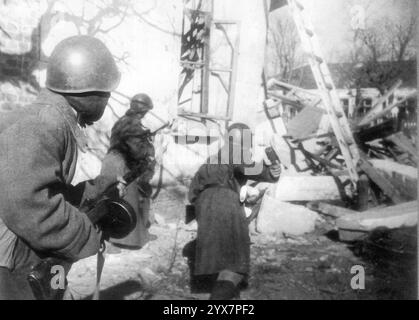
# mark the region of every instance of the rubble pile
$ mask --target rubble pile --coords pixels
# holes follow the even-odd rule
[[[274,133],[269,145],[274,149],[284,168],[281,178],[277,184],[267,187],[258,218],[259,225],[268,226],[264,231],[272,233],[276,227],[279,233],[295,233],[295,225],[304,225],[298,219],[307,208],[324,216],[334,217],[335,229],[339,231],[341,241],[353,241],[367,237],[369,233],[378,228],[396,229],[406,227],[414,227],[417,223],[417,165],[418,157],[416,149],[415,128],[407,130],[400,118],[391,116],[391,112],[398,108],[398,114],[402,114],[407,100],[415,97],[416,91],[401,99],[394,96],[395,85],[374,103],[366,114],[348,117],[350,127],[356,143],[356,150],[359,155],[356,165],[358,179],[354,182],[347,166],[348,160],[342,154],[342,146],[329,124],[334,116],[340,118],[344,115],[331,115],[321,108],[321,99],[312,92],[273,79],[268,85],[269,99],[265,104],[267,117],[277,118],[279,113],[287,120],[285,133]],[[278,216],[278,222],[286,212],[293,212],[300,206],[298,214],[290,214],[296,224],[274,222],[273,217]],[[292,206],[292,210],[281,204],[283,202]],[[304,220],[306,225],[310,219],[310,213]],[[303,233],[312,231],[313,227],[308,227]]]
[[[387,234],[386,241],[382,238],[384,231],[379,235],[375,233],[366,241],[350,246],[336,241],[333,233],[325,235],[326,231],[331,230],[333,221],[326,219],[312,232],[299,236],[251,232],[251,259],[252,263],[249,288],[241,293],[241,300],[264,299],[375,299],[398,298],[411,299],[415,297],[415,293],[406,282],[412,280],[401,275],[412,274],[413,256],[406,257],[400,253],[401,244],[406,244],[407,231],[403,229],[403,237],[398,234]],[[150,300],[208,300],[208,294],[194,294],[190,292],[189,271],[186,259],[182,255],[183,246],[196,235],[196,224],[186,225],[174,217],[165,219],[159,215],[160,223],[152,226],[150,232],[156,236],[155,240],[151,241],[141,250],[112,252],[112,248],[108,246],[101,288],[101,299]],[[69,275],[70,288],[77,299],[90,299],[95,285],[95,274],[96,260],[94,256],[75,264]],[[364,265],[366,270],[366,290],[352,290],[349,284],[352,276],[350,270],[353,265]],[[406,262],[402,263],[384,264],[383,254],[377,255],[376,245],[388,247],[391,242],[393,251],[385,250],[386,254]],[[409,237],[410,247],[405,249],[414,250],[413,240]],[[178,218],[183,214],[179,211]]]

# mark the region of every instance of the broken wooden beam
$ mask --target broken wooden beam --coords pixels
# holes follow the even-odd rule
[[[325,133],[315,133],[299,139],[295,139],[295,141],[299,142],[303,142],[307,140],[314,139],[326,138],[334,136],[333,135],[333,133],[329,132]]]
[[[333,163],[330,161],[322,158],[318,155],[316,155],[303,149],[302,151],[305,156],[310,158],[316,161],[320,164],[326,167],[332,168],[333,169],[342,170],[345,168],[339,164]]]
[[[381,139],[386,136],[390,135],[396,131],[397,131],[397,123],[393,120],[395,119],[390,119],[371,127],[365,127],[360,130],[355,131],[354,134],[358,141],[365,143],[366,142],[372,141],[377,139]]]
[[[391,141],[393,143],[399,148],[403,151],[408,153],[412,158],[415,163],[418,164],[419,157],[418,156],[418,152],[416,148],[413,144],[402,132],[397,132],[399,133],[396,133],[386,137],[385,140]]]
[[[305,108],[305,105],[301,103],[301,102],[297,100],[283,95],[279,93],[273,91],[269,91],[268,93],[268,97],[271,98],[275,98],[280,100],[285,104],[289,105],[297,109],[297,111],[300,111]]]
[[[283,89],[285,89],[291,91],[298,91],[314,97],[318,98],[321,96],[320,95],[316,93],[300,87],[296,86],[280,81],[276,79],[270,79],[268,85],[269,88],[271,88],[275,86],[277,86]]]
[[[391,88],[384,93],[384,95],[379,98],[378,99],[371,108],[369,112],[360,120],[359,125],[360,126],[369,123],[374,116],[379,113],[381,108],[382,108],[383,103],[387,101],[391,95],[395,92],[395,90],[401,86],[402,82],[400,78]]]
[[[340,239],[344,241],[351,241],[356,239],[363,235],[378,228],[383,228],[394,229],[404,227],[411,227],[417,225],[418,215],[418,206],[417,201],[413,201],[404,203],[383,208],[374,208],[366,211],[348,215],[341,217],[336,220],[336,224],[339,230]]]
[[[357,210],[362,211],[367,210],[368,208],[370,189],[370,185],[368,176],[365,174],[361,174],[359,179],[357,182]]]
[[[385,195],[389,197],[395,204],[405,201],[401,195],[400,190],[393,185],[391,181],[390,181],[379,172],[373,166],[367,159],[365,154],[360,151],[361,158],[358,163],[359,167],[382,191]]]
[[[339,218],[348,215],[355,214],[358,212],[353,210],[352,210],[342,207],[322,202],[308,202],[306,206],[311,210],[313,210],[325,215],[330,216],[337,218]]]
[[[418,175],[417,168],[412,166],[404,165],[390,160],[372,159],[368,162],[370,162],[377,172],[386,179],[399,191],[400,197],[406,201],[417,199],[417,185]]]
[[[397,107],[405,102],[409,99],[417,96],[417,91],[415,90],[414,92],[404,97],[400,100],[394,102],[383,110],[377,113],[372,114],[370,117],[365,117],[360,123],[359,121],[358,127],[361,127],[367,125],[372,122],[384,116],[388,113],[394,108]]]

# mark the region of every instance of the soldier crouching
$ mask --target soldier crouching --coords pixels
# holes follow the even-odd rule
[[[85,214],[77,208],[83,192],[83,185],[76,188],[70,185],[75,171],[78,148],[84,150],[86,142],[80,127],[90,125],[102,117],[111,92],[118,86],[120,75],[112,55],[103,43],[97,39],[87,36],[74,36],[66,39],[59,43],[50,56],[47,71],[46,89],[42,90],[36,101],[31,105],[3,115],[0,121],[0,181],[2,188],[0,195],[0,299],[35,299],[34,294],[28,284],[27,276],[32,268],[46,258],[54,257],[60,259],[66,266],[67,272],[72,262],[98,253],[103,233],[96,228]],[[57,292],[56,297],[62,296]]]

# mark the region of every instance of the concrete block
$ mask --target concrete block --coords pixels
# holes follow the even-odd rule
[[[283,175],[273,189],[275,190],[273,195],[277,200],[286,201],[310,201],[333,200],[337,200],[341,199],[337,183],[332,176],[316,176],[304,175]]]
[[[296,205],[280,201],[272,197],[268,194],[265,194],[263,198],[257,221],[257,227],[258,231],[268,234],[280,234],[284,233],[294,235],[300,235],[314,231],[316,220],[320,218],[317,213],[308,209],[304,206]]]

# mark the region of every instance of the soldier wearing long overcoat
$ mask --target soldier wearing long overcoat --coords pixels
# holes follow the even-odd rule
[[[76,36],[65,39],[56,46],[49,59],[47,70],[46,89],[42,90],[35,102],[28,106],[3,115],[0,119],[0,233],[0,299],[35,299],[28,284],[27,276],[31,269],[43,259],[53,257],[69,264],[98,252],[100,246],[102,235],[85,214],[79,211],[78,203],[83,193],[83,184],[77,187],[70,186],[75,170],[78,149],[86,150],[86,141],[80,128],[89,125],[101,118],[111,93],[119,83],[120,75],[112,55],[103,43],[97,39],[87,36]]]

